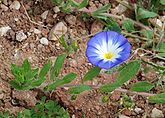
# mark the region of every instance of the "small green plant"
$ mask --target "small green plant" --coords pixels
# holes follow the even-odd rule
[[[20,112],[18,112],[16,116],[8,114],[10,113],[8,112],[0,113],[0,118],[70,118],[68,111],[64,109],[64,108],[59,105],[57,101],[50,100],[46,100],[45,96],[44,98],[43,96],[40,102],[39,100],[35,108],[29,109],[25,109],[24,111]]]
[[[27,59],[23,62],[22,66],[20,66],[13,64],[11,66],[11,70],[14,76],[14,80],[12,80],[10,81],[10,85],[14,88],[20,90],[24,90],[31,89],[35,87],[39,86],[44,82],[46,78],[45,77],[51,66],[51,62],[49,61],[44,65],[40,71],[39,71],[38,67],[37,69],[32,69],[30,64]]]

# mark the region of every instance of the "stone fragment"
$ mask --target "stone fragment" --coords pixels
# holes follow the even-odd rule
[[[63,22],[60,22],[56,24],[51,30],[49,34],[49,40],[55,41],[59,39],[57,38],[59,38],[63,35],[65,35],[67,31],[67,27],[65,26]]]
[[[11,5],[8,7],[11,9],[19,10],[21,6],[20,2],[16,0],[17,1],[13,1]]]
[[[60,10],[58,6],[55,6],[53,9],[54,12],[56,13],[60,12]]]
[[[44,37],[43,36],[40,40],[40,43],[44,45],[48,45],[48,39]]]
[[[69,23],[71,25],[75,25],[76,23],[76,16],[72,15],[66,15],[65,19],[67,23]]]
[[[6,36],[6,33],[12,28],[8,26],[4,26],[6,27],[1,27],[0,30],[0,36]]]
[[[155,107],[152,111],[151,116],[153,118],[164,118],[164,115],[162,111],[156,108]]]
[[[2,4],[0,4],[0,8],[4,11],[8,11],[8,7],[6,5]]]
[[[24,34],[23,30],[16,32],[16,40],[20,42],[21,42],[27,38],[28,37]]]
[[[41,18],[44,20],[48,18],[47,17],[49,11],[48,10],[46,11],[41,14]]]
[[[35,34],[41,34],[41,31],[38,29],[34,28],[33,31]]]

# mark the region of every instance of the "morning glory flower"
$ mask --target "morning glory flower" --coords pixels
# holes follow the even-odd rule
[[[107,31],[103,32],[100,32],[96,34],[89,40],[87,44],[86,55],[90,63],[91,63],[94,65],[104,69],[109,69],[121,63],[129,58],[131,49],[131,46],[127,39],[122,34],[112,31]]]

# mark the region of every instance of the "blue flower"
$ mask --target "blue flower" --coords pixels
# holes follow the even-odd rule
[[[100,32],[94,35],[88,42],[86,51],[86,55],[90,63],[91,63],[94,65],[104,69],[109,69],[121,63],[129,58],[131,49],[131,46],[127,39],[122,34],[112,31],[107,31],[103,32]]]

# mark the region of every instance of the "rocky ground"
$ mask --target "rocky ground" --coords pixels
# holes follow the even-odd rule
[[[50,0],[22,0],[16,1],[8,0],[4,0],[3,3],[0,3],[0,111],[8,110],[14,114],[26,108],[30,108],[35,106],[36,100],[41,96],[45,94],[38,90],[24,91],[17,91],[11,88],[8,82],[13,79],[10,69],[10,63],[21,64],[24,59],[28,59],[33,67],[41,67],[49,59],[53,60],[60,54],[64,51],[57,38],[52,35],[53,32],[59,36],[61,36],[63,32],[66,38],[71,38],[77,40],[80,48],[77,54],[73,54],[67,57],[61,73],[63,75],[69,72],[74,72],[78,74],[78,76],[76,80],[71,83],[76,84],[81,81],[81,76],[88,71],[92,65],[88,62],[85,56],[85,52],[86,44],[89,38],[88,36],[96,32],[101,31],[104,25],[98,21],[93,19],[89,19],[85,21],[81,18],[81,14],[76,13],[70,14],[65,14],[60,11],[58,7],[53,5]],[[123,106],[119,102],[121,98],[121,92],[115,92],[110,95],[108,102],[104,103],[101,100],[102,97],[108,95],[108,94],[99,93],[96,89],[91,91],[81,93],[76,100],[71,100],[71,96],[66,92],[67,88],[62,88],[64,89],[59,89],[53,92],[51,96],[48,96],[52,99],[57,99],[61,105],[68,109],[72,118],[81,118],[83,113],[86,118],[113,118],[117,117],[122,118],[134,118],[151,117],[156,118],[154,116],[163,118],[165,114],[165,105],[151,104],[147,102],[145,97],[134,95],[129,95],[133,100],[135,104],[135,107],[131,109],[126,109],[122,110]],[[115,75],[102,73],[90,83],[96,86],[100,84],[114,81]],[[95,1],[90,0],[89,5],[89,9],[94,9],[105,4],[110,1],[104,0]],[[147,75],[143,75],[143,79],[149,78],[154,78],[155,74],[151,72]],[[116,3],[112,0],[110,0],[113,4],[112,8],[115,9]],[[138,76],[132,80],[133,81],[138,80]],[[135,43],[130,38],[131,44]],[[14,100],[19,100],[19,104]],[[76,58],[79,62],[77,64]]]

